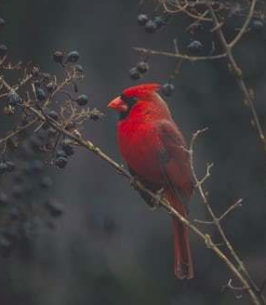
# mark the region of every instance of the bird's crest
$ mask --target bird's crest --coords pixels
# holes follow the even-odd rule
[[[132,87],[128,88],[124,90],[123,95],[128,96],[126,97],[136,96],[140,94],[150,93],[159,91],[160,87],[161,86],[157,83],[148,83],[146,84],[139,85]]]

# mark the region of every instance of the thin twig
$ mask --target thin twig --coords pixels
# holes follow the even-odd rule
[[[216,55],[208,56],[191,56],[184,54],[167,52],[148,49],[145,48],[135,47],[134,50],[143,53],[147,53],[151,55],[157,55],[169,57],[178,58],[188,61],[195,62],[195,61],[199,61],[214,60],[224,58],[226,57],[226,54],[224,53]]]

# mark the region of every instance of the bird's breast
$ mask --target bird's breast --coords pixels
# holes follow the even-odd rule
[[[145,181],[151,183],[155,186],[161,187],[162,180],[160,167],[159,160],[159,155],[162,145],[160,140],[156,129],[153,124],[137,122],[129,124],[125,123],[120,123],[118,127],[118,140],[121,153],[123,158],[129,167],[141,178]]]

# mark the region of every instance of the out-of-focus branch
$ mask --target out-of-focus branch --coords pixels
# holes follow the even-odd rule
[[[38,122],[38,119],[36,118],[34,119],[25,125],[23,126],[17,127],[16,130],[10,133],[3,138],[0,139],[0,145],[5,142],[12,138],[13,137],[24,131],[32,126],[37,122]]]
[[[203,56],[191,56],[186,54],[174,53],[162,51],[160,51],[149,49],[137,47],[136,47],[133,49],[144,54],[155,55],[170,57],[183,59],[184,60],[192,62],[199,61],[214,60],[224,58],[226,57],[226,53],[218,54],[219,55]]]
[[[195,221],[199,223],[214,224],[217,228],[219,233],[222,239],[230,253],[238,265],[238,267],[248,279],[249,283],[257,293],[258,297],[261,297],[263,304],[266,304],[264,297],[258,293],[260,292],[258,288],[251,277],[244,264],[241,260],[230,242],[227,237],[225,232],[220,223],[232,210],[241,204],[242,199],[239,200],[227,210],[219,217],[216,216],[209,202],[205,192],[203,188],[203,184],[210,175],[210,166],[207,167],[207,174],[203,179],[199,180],[197,177],[194,167],[194,148],[195,142],[200,135],[207,130],[206,127],[205,129],[199,130],[193,135],[190,146],[189,151],[190,158],[193,176],[196,183],[196,186],[198,190],[204,204],[207,210],[211,217],[212,221],[210,222]]]
[[[232,47],[236,45],[236,44],[244,34],[252,16],[255,6],[257,0],[253,0],[249,14],[247,20],[244,24],[237,37],[229,44],[228,43],[220,26],[219,28],[219,21],[213,9],[212,5],[208,1],[208,6],[210,13],[212,17],[214,26],[217,27],[217,33],[220,40],[227,55],[227,58],[230,65],[231,70],[235,76],[238,84],[242,92],[244,98],[250,108],[254,124],[260,139],[265,155],[266,153],[266,141],[262,126],[257,113],[254,103],[254,99],[252,95],[248,89],[246,84],[244,81],[241,68],[238,65],[232,52]],[[240,35],[241,32],[241,37]]]

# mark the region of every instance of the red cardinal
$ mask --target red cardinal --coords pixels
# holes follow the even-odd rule
[[[173,120],[169,109],[167,105],[157,92],[161,86],[157,84],[144,84],[126,89],[121,95],[109,103],[108,107],[115,110],[119,113],[120,117],[118,124],[118,137],[119,147],[123,158],[128,166],[131,173],[141,180],[144,185],[154,191],[163,188],[165,197],[176,210],[184,216],[187,217],[186,204],[193,192],[193,180],[191,170],[189,155],[186,149],[186,144],[182,134]],[[188,236],[188,228],[181,223],[178,219],[173,218],[174,251],[175,253],[174,269],[176,276],[180,279],[189,279],[193,277],[193,266]],[[144,199],[148,200],[147,196],[143,195]]]

